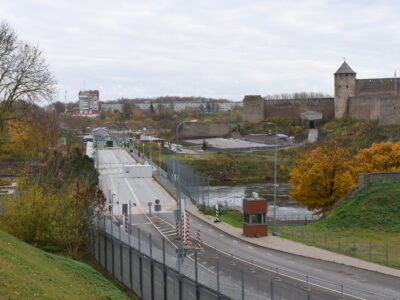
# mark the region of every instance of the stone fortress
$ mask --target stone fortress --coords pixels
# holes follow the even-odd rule
[[[268,100],[260,96],[245,96],[243,103],[244,121],[255,122],[270,118],[299,119],[310,121],[309,126],[313,128],[315,120],[323,118],[326,119],[350,117],[361,120],[376,120],[381,125],[391,125],[400,124],[400,96],[397,95],[397,78],[360,79],[356,79],[356,74],[345,61],[334,74],[334,98],[316,98],[292,99]]]

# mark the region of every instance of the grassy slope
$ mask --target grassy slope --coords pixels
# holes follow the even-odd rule
[[[318,228],[335,229],[339,228],[344,229],[367,229],[373,231],[385,231],[400,232],[400,181],[387,181],[385,182],[379,182],[374,184],[365,190],[359,193],[336,209],[324,219],[319,222],[312,225],[313,227]]]
[[[60,256],[48,253],[33,247],[0,230],[0,299],[17,299],[15,298],[37,299],[130,299],[128,295],[124,293],[116,286],[91,267],[86,264]]]
[[[307,226],[291,226],[277,229],[285,234],[282,236],[297,241],[353,256],[370,261],[384,264],[396,268],[400,268],[400,225],[400,181],[377,182],[367,189],[359,193],[337,208],[323,220]]]

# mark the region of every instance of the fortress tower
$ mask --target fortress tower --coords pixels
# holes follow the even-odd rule
[[[335,89],[334,94],[335,116],[337,118],[341,118],[347,115],[349,97],[355,96],[356,90],[356,74],[345,61],[340,67],[334,74],[334,81]]]

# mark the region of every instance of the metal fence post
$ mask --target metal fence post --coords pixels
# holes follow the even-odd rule
[[[149,246],[150,258],[152,258],[152,236],[150,232],[149,237]]]
[[[245,294],[244,285],[244,272],[242,268],[241,273],[241,284],[242,300],[246,299],[245,298]]]
[[[123,251],[123,247],[121,241],[120,242],[120,254],[119,252],[120,256],[120,271],[121,281],[123,284],[123,256],[122,256],[123,254],[122,249]]]
[[[130,246],[129,249],[129,272],[130,288],[132,292],[133,290],[133,284],[132,279],[133,281],[132,266],[132,250]]]
[[[143,285],[142,268],[142,255],[139,251],[139,274],[140,290],[140,297],[143,298]]]
[[[105,255],[104,262],[105,269],[107,270],[107,238],[104,234],[103,236],[104,240],[104,251]]]
[[[164,300],[167,300],[167,275],[166,270],[165,253],[165,239],[164,236],[162,241],[163,255],[163,284],[164,296]]]
[[[216,264],[216,268],[217,282],[217,290],[218,300],[220,297],[220,285],[219,270],[219,263],[217,260]]]
[[[100,244],[101,246],[100,239],[100,233],[99,229],[97,233],[98,235],[98,263],[101,264],[101,251],[100,247],[101,249]]]
[[[198,279],[198,254],[196,249],[195,251],[195,275],[196,291],[196,299],[199,300],[200,298],[199,290]]]
[[[138,250],[140,254],[141,252],[141,244],[140,233],[140,229],[138,226]]]
[[[275,298],[275,291],[274,280],[275,279],[271,278],[271,283],[270,287],[271,293],[271,298],[269,299],[274,300]]]
[[[112,243],[112,275],[115,276],[115,272],[114,269],[115,271],[114,262],[114,238],[112,235],[111,239]]]
[[[151,291],[151,299],[154,300],[154,266],[153,261],[154,260],[150,259],[150,279],[151,283],[150,281]]]

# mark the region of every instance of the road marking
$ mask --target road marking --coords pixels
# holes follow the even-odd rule
[[[253,249],[253,247],[252,246],[248,246],[249,249]]]
[[[222,237],[224,237],[224,235],[222,234],[219,235]]]
[[[289,263],[294,264],[295,264],[295,262],[291,260],[288,260]]]
[[[238,243],[238,241],[236,240],[231,240],[235,243]]]
[[[271,253],[267,252],[267,255],[272,256],[273,256]]]
[[[214,230],[210,229],[209,229],[210,232]]]

